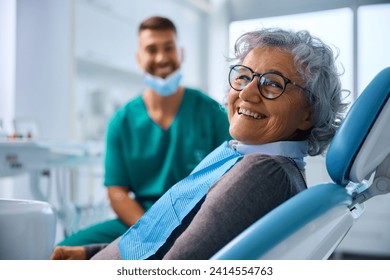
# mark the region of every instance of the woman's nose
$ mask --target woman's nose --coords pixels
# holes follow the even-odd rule
[[[245,88],[241,90],[239,94],[239,98],[245,101],[253,103],[258,103],[262,101],[262,97],[261,96],[257,85],[257,81],[258,77],[255,77]]]

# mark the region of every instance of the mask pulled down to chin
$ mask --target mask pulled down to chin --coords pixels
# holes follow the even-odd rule
[[[176,92],[180,84],[182,78],[182,74],[180,69],[178,69],[164,79],[160,77],[154,76],[148,73],[145,73],[145,84],[161,95],[163,96],[167,96],[171,95]]]

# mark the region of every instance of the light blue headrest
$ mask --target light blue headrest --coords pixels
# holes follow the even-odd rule
[[[351,107],[331,143],[326,158],[326,166],[329,174],[333,181],[342,185],[346,185],[351,180],[350,175],[350,171],[355,159],[358,155],[360,148],[363,144],[375,122],[389,98],[390,92],[390,67],[383,70],[378,74],[375,77],[356,100]]]

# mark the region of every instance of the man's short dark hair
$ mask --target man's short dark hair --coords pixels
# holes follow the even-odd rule
[[[140,32],[148,29],[155,30],[172,30],[176,35],[177,31],[176,28],[173,22],[169,19],[164,17],[158,16],[154,16],[146,19],[140,24],[138,32],[140,33]]]

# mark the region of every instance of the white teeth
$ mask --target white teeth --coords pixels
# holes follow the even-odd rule
[[[252,117],[252,118],[259,119],[263,119],[265,116],[261,114],[255,113],[247,109],[241,108],[239,108],[238,113],[241,114]]]

